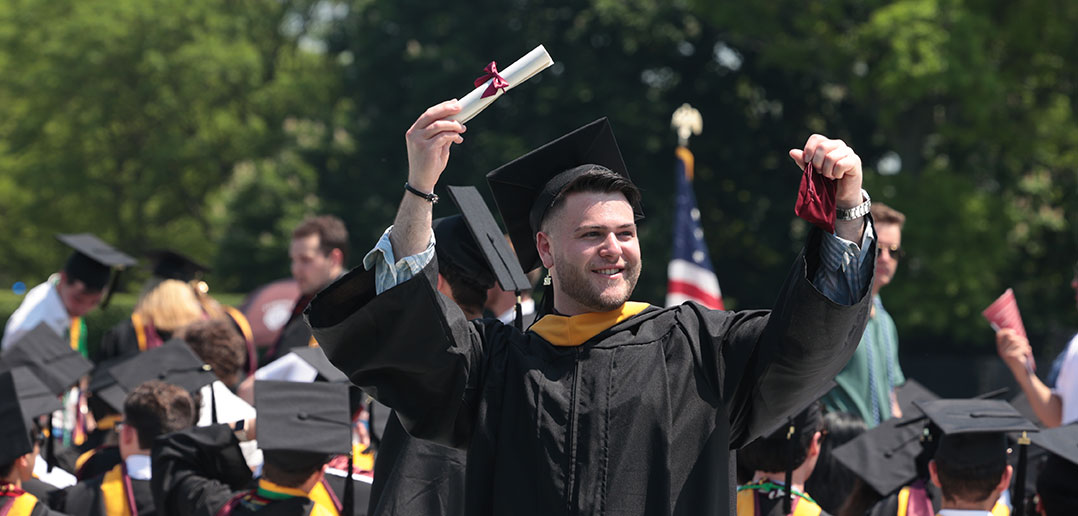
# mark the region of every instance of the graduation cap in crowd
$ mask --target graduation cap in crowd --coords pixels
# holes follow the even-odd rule
[[[350,413],[355,414],[363,402],[364,394],[360,389],[351,383],[347,376],[329,361],[321,347],[292,348],[289,353],[254,372],[256,380],[299,382],[320,382],[343,383],[349,386],[349,403]]]
[[[137,354],[108,369],[108,373],[115,381],[115,385],[109,385],[107,377],[100,379],[101,390],[94,392],[109,405],[122,413],[124,401],[128,393],[147,381],[156,380],[179,386],[192,393],[198,392],[203,386],[211,384],[217,379],[211,367],[195,354],[186,343],[179,339],[172,339],[161,346]],[[217,423],[215,394],[211,388],[211,421]]]
[[[439,264],[447,261],[474,275],[486,289],[497,283],[502,290],[514,292],[518,295],[516,325],[521,329],[522,319],[519,294],[532,288],[531,284],[482,197],[476,188],[471,186],[447,186],[448,193],[460,211],[461,215],[440,219],[434,223]]]
[[[833,450],[834,457],[882,496],[886,496],[911,482],[925,473],[919,471],[919,467],[926,467],[933,449],[934,443],[929,431],[925,428],[924,419],[918,411],[903,418],[893,418],[884,421],[841,446]]]
[[[915,403],[942,434],[933,458],[939,467],[946,465],[964,470],[991,469],[1003,470],[1007,464],[1008,442],[1007,433],[1022,432],[1017,440],[1019,447],[1019,455],[1013,500],[1024,501],[1025,477],[1029,438],[1027,432],[1037,432],[1037,426],[1025,418],[1011,405],[1001,400],[979,399],[941,399]],[[1015,503],[1015,515],[1022,516],[1025,503]]]
[[[0,370],[18,366],[25,366],[31,369],[40,380],[47,385],[54,396],[59,396],[77,383],[81,377],[91,371],[94,365],[77,351],[72,349],[67,341],[55,332],[45,323],[41,323],[20,338],[0,356]]]
[[[65,264],[64,269],[69,278],[80,280],[90,291],[99,291],[109,286],[101,305],[106,307],[116,286],[121,272],[127,267],[133,266],[137,263],[135,259],[117,250],[90,233],[56,235],[57,239],[74,250]]]
[[[34,441],[30,434],[35,431],[35,418],[62,409],[59,401],[49,388],[27,367],[16,367],[0,373],[0,465],[10,464],[20,457],[34,450]]]
[[[940,397],[917,381],[913,379],[907,379],[903,384],[895,389],[895,396],[901,411],[904,415],[908,413],[921,413],[914,406],[914,402],[919,401],[926,401],[939,399]]]
[[[1047,514],[1057,514],[1072,513],[1078,506],[1078,492],[1075,488],[1075,482],[1078,478],[1078,422],[1065,426],[1044,430],[1030,436],[1032,443],[1051,454],[1040,473],[1037,483],[1037,492]]]
[[[341,514],[351,514],[354,503],[354,488],[352,480],[352,419],[348,407],[349,392],[347,384],[336,382],[323,382],[303,383],[284,381],[256,381],[254,388],[256,405],[258,412],[258,442],[268,463],[289,463],[295,468],[325,464],[332,456],[348,454],[349,461]]]
[[[608,120],[604,117],[564,135],[488,173],[487,179],[523,270],[530,271],[540,266],[541,262],[536,247],[535,236],[542,220],[559,194],[574,180],[595,168],[605,168],[629,180],[629,175]],[[638,200],[631,200],[636,220],[643,219],[643,212]]]
[[[198,279],[205,273],[210,272],[211,268],[177,251],[166,249],[156,249],[146,253],[153,265],[152,272],[153,276],[164,279],[173,279],[188,282]]]

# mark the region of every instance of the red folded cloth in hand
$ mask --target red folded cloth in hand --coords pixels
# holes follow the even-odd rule
[[[804,173],[801,179],[795,210],[797,216],[815,225],[825,231],[833,234],[836,217],[836,180],[828,178],[814,172],[812,164],[810,163],[805,166]]]

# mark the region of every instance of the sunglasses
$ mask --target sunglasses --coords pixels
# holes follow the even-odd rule
[[[884,250],[887,250],[891,257],[896,260],[901,260],[905,257],[906,253],[899,245],[883,246],[877,244],[877,250],[876,254],[878,258]]]

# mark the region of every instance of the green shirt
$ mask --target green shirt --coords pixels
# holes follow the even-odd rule
[[[895,387],[905,382],[898,358],[898,343],[897,332],[892,318],[883,307],[881,299],[878,295],[873,298],[875,313],[869,318],[865,331],[854,355],[835,379],[837,386],[821,399],[828,410],[848,412],[860,416],[870,428],[891,417],[891,393]],[[876,403],[877,418],[873,405],[873,397]]]

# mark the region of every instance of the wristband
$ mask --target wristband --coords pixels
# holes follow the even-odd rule
[[[438,195],[431,193],[425,193],[420,191],[416,189],[406,182],[403,187],[409,192],[424,199],[432,204],[437,204],[439,199]]]

